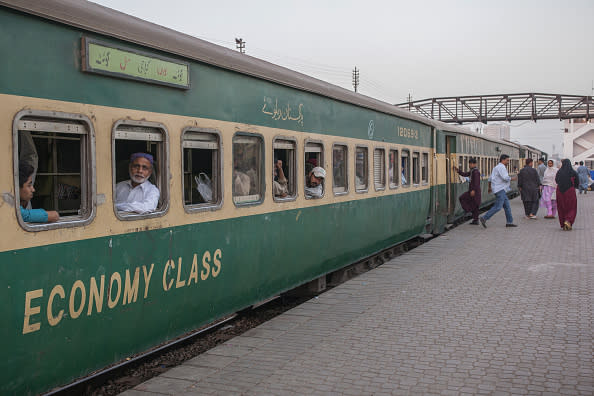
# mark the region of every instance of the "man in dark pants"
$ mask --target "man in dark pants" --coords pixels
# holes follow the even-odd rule
[[[469,177],[469,190],[460,196],[459,200],[463,209],[467,212],[471,212],[474,220],[469,224],[475,225],[479,225],[479,209],[481,201],[480,176],[480,172],[477,167],[477,160],[474,158],[469,158],[469,172],[463,172],[456,167],[453,168],[458,174],[464,177]]]
[[[509,165],[510,159],[509,155],[505,154],[501,154],[499,164],[494,167],[489,178],[489,183],[488,192],[495,194],[495,201],[493,205],[479,220],[481,224],[484,228],[487,228],[487,221],[497,212],[503,208],[506,216],[506,227],[517,227],[517,225],[513,223],[513,217],[507,193],[510,189],[510,182],[516,179],[516,176],[510,177],[507,171],[507,166]]]
[[[537,219],[536,215],[539,205],[539,199],[540,179],[537,170],[533,168],[533,160],[529,158],[526,160],[526,164],[518,174],[518,186],[524,206],[526,218],[529,219]]]

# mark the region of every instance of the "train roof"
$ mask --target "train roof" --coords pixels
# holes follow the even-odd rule
[[[427,118],[382,101],[357,93],[345,89],[326,82],[286,68],[209,42],[101,5],[84,0],[0,0],[1,5],[26,13],[89,31],[140,45],[268,81],[384,113],[419,122],[439,129],[477,137],[485,140],[512,145],[516,144],[477,134],[467,129]]]
[[[381,112],[427,124],[431,124],[428,119],[388,103],[359,94],[306,75],[236,51],[173,30],[88,1],[74,0],[0,0],[0,5],[68,25],[166,52],[172,54],[279,84]]]
[[[517,144],[509,141],[498,139],[493,138],[480,134],[473,132],[470,130],[457,125],[449,124],[440,121],[434,120],[429,120],[430,124],[439,130],[453,132],[460,134],[476,137],[485,140],[501,144],[504,144],[517,147]]]

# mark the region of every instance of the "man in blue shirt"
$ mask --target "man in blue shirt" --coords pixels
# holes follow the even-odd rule
[[[577,168],[576,173],[578,174],[579,182],[579,193],[582,194],[582,192],[587,195],[588,185],[589,175],[589,171],[587,167],[585,166],[583,161],[580,161],[579,164],[580,166]]]
[[[488,192],[495,194],[495,202],[486,214],[480,218],[480,222],[483,227],[487,228],[486,222],[497,212],[498,212],[503,206],[506,218],[506,227],[518,227],[513,222],[513,218],[509,201],[506,193],[510,190],[510,181],[515,179],[517,177],[511,178],[509,175],[506,168],[509,162],[509,156],[503,153],[500,157],[500,163],[493,168],[489,181],[489,185]]]

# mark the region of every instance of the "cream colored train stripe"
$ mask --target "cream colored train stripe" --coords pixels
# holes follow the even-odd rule
[[[393,144],[383,144],[373,141],[310,133],[301,133],[273,128],[198,118],[84,104],[7,95],[0,95],[2,133],[0,143],[0,166],[4,171],[0,173],[0,192],[4,198],[0,202],[0,215],[3,220],[0,241],[0,251],[7,251],[15,249],[135,232],[139,230],[154,229],[297,209],[428,189],[430,184],[375,191],[373,184],[373,166],[368,166],[370,187],[368,193],[355,193],[353,185],[355,146],[362,145],[369,147],[368,156],[371,165],[373,157],[373,147],[383,147],[387,150],[407,148],[413,151],[426,152],[433,159],[433,151],[427,148]],[[324,168],[330,170],[333,143],[347,144],[349,153],[348,169],[349,179],[349,194],[335,196],[328,185],[324,198],[316,200],[307,200],[303,198],[304,177],[297,177],[298,199],[287,202],[274,202],[272,198],[271,178],[266,177],[266,190],[263,203],[258,205],[238,208],[233,203],[231,198],[230,183],[224,183],[224,201],[221,210],[187,213],[181,203],[182,180],[180,176],[181,146],[181,132],[186,127],[210,128],[218,130],[222,137],[224,164],[231,163],[230,159],[233,135],[237,132],[258,133],[263,137],[265,146],[265,175],[272,175],[272,142],[275,137],[295,137],[297,141],[298,175],[303,171],[304,145],[305,140],[324,141]],[[28,233],[17,223],[15,206],[9,202],[15,197],[13,175],[12,128],[14,115],[24,109],[55,111],[85,115],[91,119],[95,130],[97,193],[105,196],[105,202],[98,206],[95,219],[87,226]],[[124,119],[150,121],[164,124],[168,130],[170,167],[172,175],[169,186],[171,198],[168,212],[163,217],[131,221],[120,221],[115,217],[112,199],[112,170],[111,143],[112,129],[115,122]],[[232,180],[232,167],[223,166],[223,181]],[[431,182],[436,179],[430,166],[429,173]],[[436,178],[440,182],[446,178],[441,174]]]

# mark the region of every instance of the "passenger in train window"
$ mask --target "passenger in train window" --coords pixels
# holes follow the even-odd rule
[[[141,214],[153,212],[157,207],[160,195],[159,189],[148,180],[152,173],[154,161],[152,154],[138,152],[132,154],[130,158],[129,171],[130,179],[121,182],[116,185],[116,210],[124,212],[133,212]]]
[[[306,179],[305,194],[306,198],[321,198],[323,195],[323,184],[326,174],[325,170],[321,167],[314,167],[309,173]]]
[[[20,210],[23,221],[27,222],[40,223],[55,222],[59,220],[59,214],[55,211],[46,211],[43,209],[26,209],[35,191],[33,184],[32,178],[34,171],[33,166],[23,161],[19,161],[19,186]]]
[[[282,160],[275,159],[273,167],[274,171],[273,187],[273,193],[275,197],[285,198],[288,194],[288,180],[285,176],[283,169],[283,164]]]

